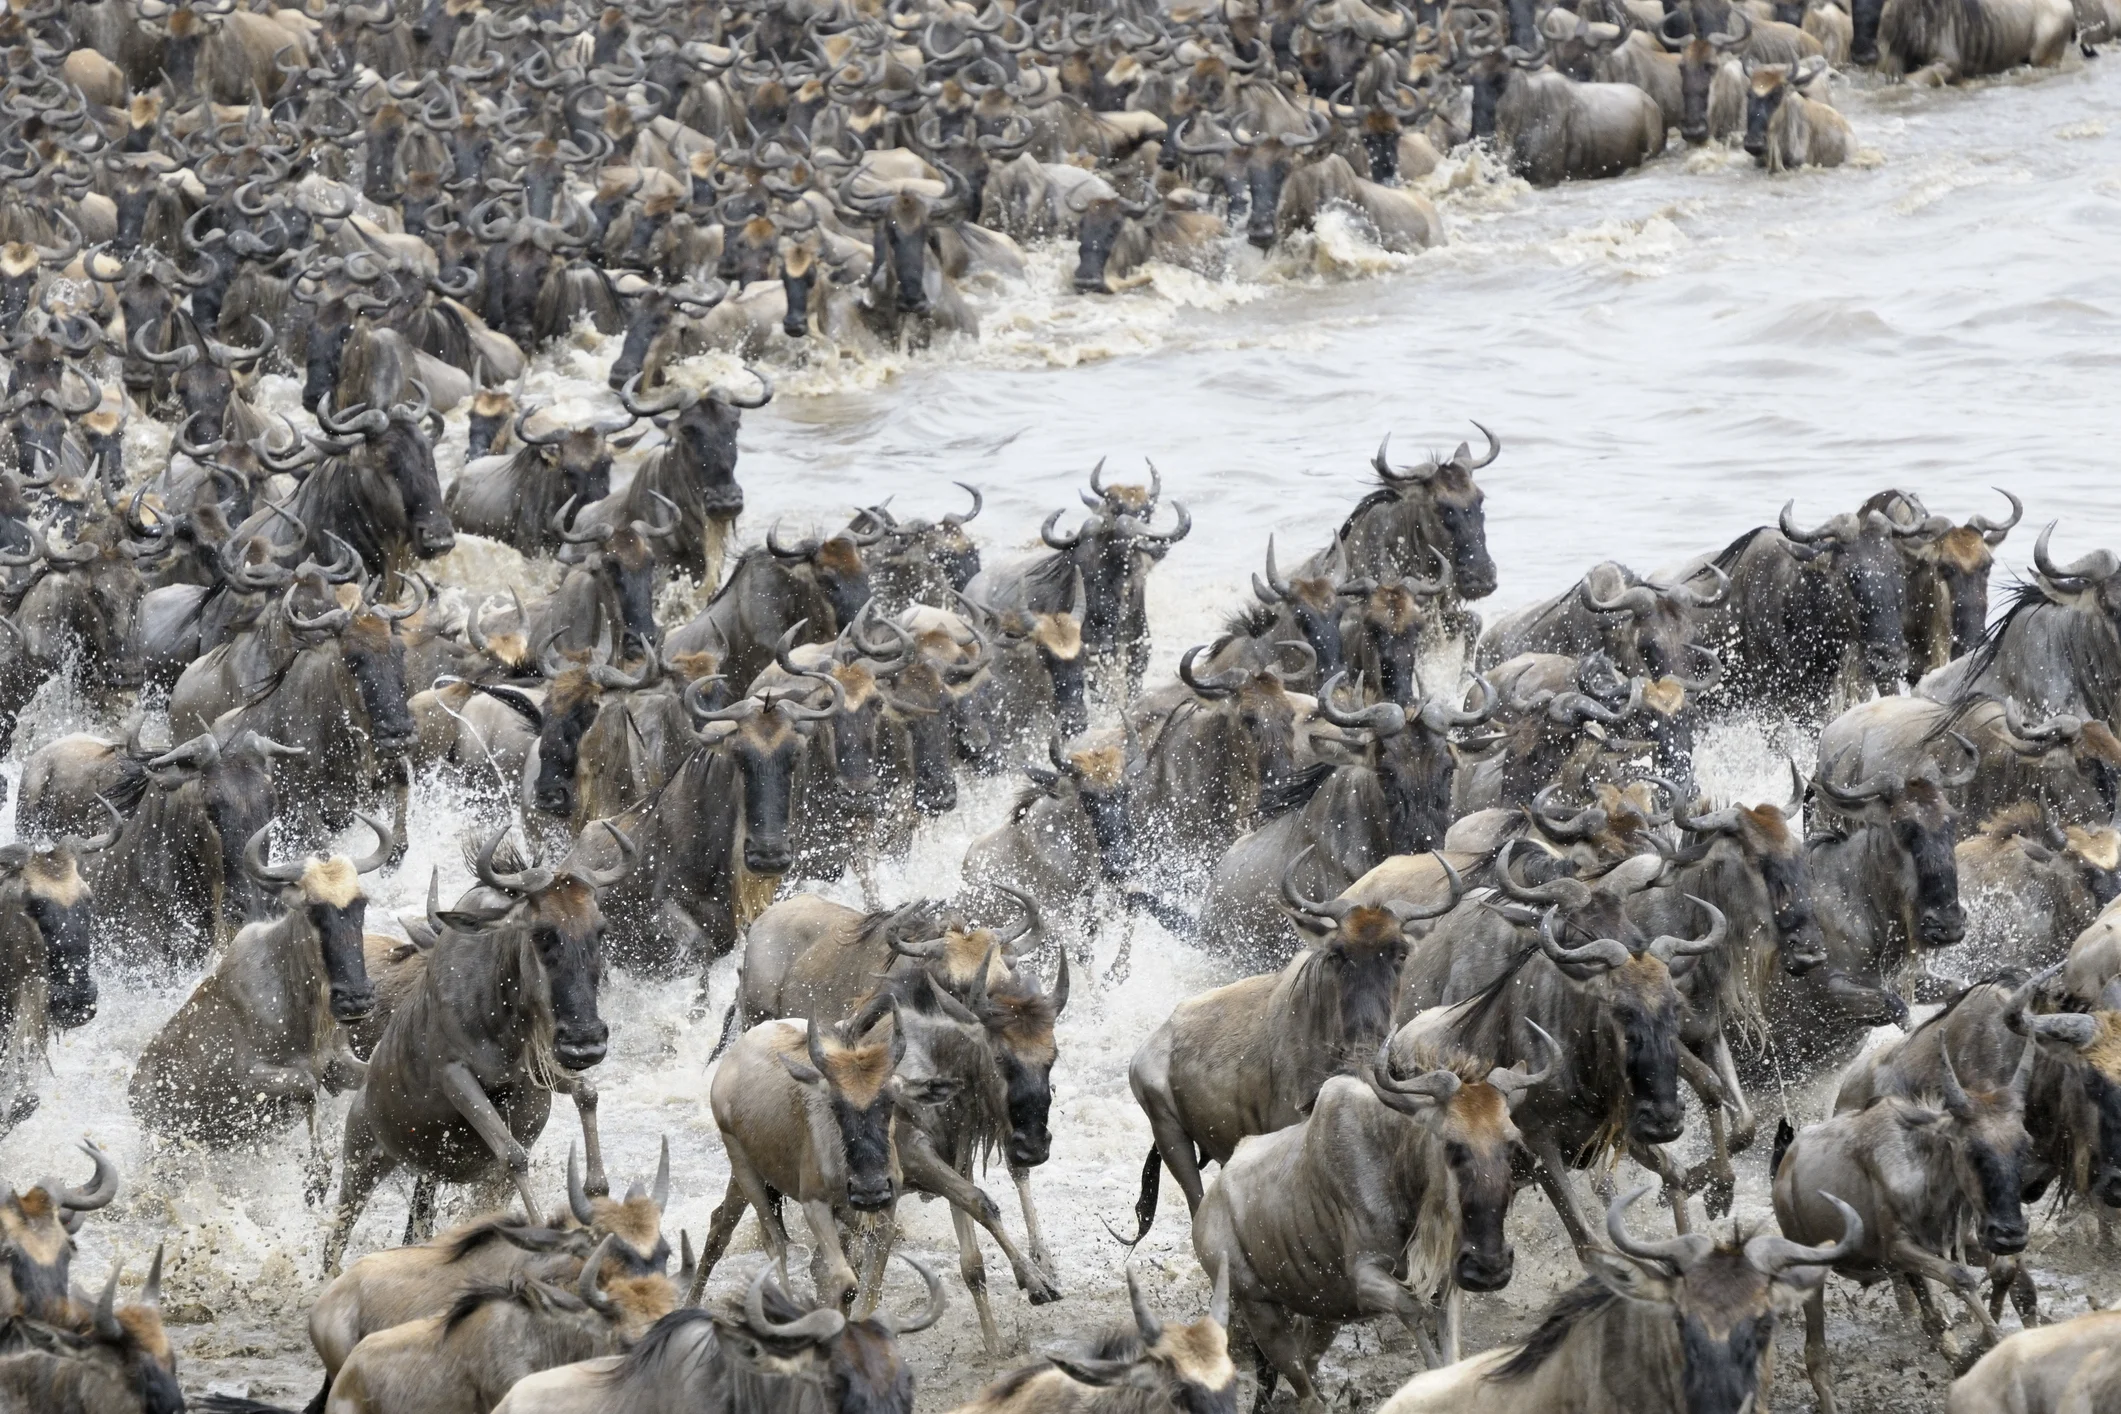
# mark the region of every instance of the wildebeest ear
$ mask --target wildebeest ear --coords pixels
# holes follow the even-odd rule
[[[1618,1297],[1629,1300],[1669,1304],[1674,1296],[1674,1282],[1621,1259],[1604,1253],[1592,1252],[1585,1256],[1585,1266],[1590,1276]]]
[[[496,1235],[509,1244],[525,1251],[538,1252],[548,1252],[556,1249],[567,1242],[571,1234],[562,1230],[550,1228],[532,1228],[516,1227],[504,1224],[495,1228]]]
[[[824,1085],[824,1077],[810,1066],[784,1053],[777,1053],[777,1058],[792,1077],[798,1082],[806,1086],[819,1087]]]
[[[1094,1387],[1132,1386],[1136,1388],[1151,1389],[1158,1387],[1160,1383],[1153,1368],[1142,1362],[1082,1358],[1055,1353],[1047,1356],[1054,1366],[1076,1382]]]
[[[436,917],[448,927],[461,931],[470,932],[477,931],[499,921],[509,910],[496,911],[474,910],[445,910],[437,912]]]

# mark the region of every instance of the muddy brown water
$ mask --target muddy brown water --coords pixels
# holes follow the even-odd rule
[[[1535,193],[1478,162],[1452,162],[1435,178],[1451,244],[1415,258],[1383,255],[1338,222],[1269,261],[1240,250],[1227,280],[1161,271],[1148,289],[1105,300],[1067,294],[1068,252],[1033,251],[1029,285],[977,293],[986,334],[979,346],[863,358],[779,346],[766,358],[783,391],[744,424],[745,536],[776,520],[829,522],[889,494],[900,512],[934,515],[962,504],[952,480],[981,484],[989,507],[976,527],[990,562],[1023,548],[1101,455],[1129,475],[1152,457],[1197,527],[1151,584],[1159,672],[1241,597],[1271,532],[1292,559],[1321,543],[1365,486],[1367,456],[1386,431],[1403,457],[1457,442],[1479,418],[1504,438],[1504,456],[1482,476],[1502,586],[1489,611],[1553,593],[1599,557],[1650,567],[1724,543],[1794,497],[1800,519],[1821,519],[1887,484],[1913,487],[1939,512],[2000,514],[1999,483],[2027,499],[2027,522],[1999,556],[1999,585],[2026,563],[2036,527],[2059,518],[2058,555],[2115,541],[2114,406],[2121,354],[2121,57],[1941,92],[1855,82],[1839,90],[1863,151],[1848,169],[1768,179],[1736,152],[1678,151],[1625,179]],[[76,1272],[93,1283],[121,1256],[137,1277],[157,1240],[172,1244],[167,1289],[187,1384],[302,1404],[317,1383],[303,1319],[317,1288],[323,1214],[302,1203],[303,1134],[237,1155],[150,1144],[124,1102],[131,1062],[197,979],[148,983],[106,971],[100,1016],[54,1042],[42,1110],[0,1142],[0,1175],[16,1184],[86,1170],[72,1142],[93,1135],[124,1167],[121,1199],[85,1226]],[[937,1205],[905,1204],[909,1242],[952,1274],[950,1315],[910,1343],[926,1409],[948,1408],[1025,1352],[1126,1316],[1119,1254],[1100,1222],[1128,1216],[1148,1135],[1124,1083],[1127,1057],[1178,999],[1228,978],[1218,965],[1142,922],[1124,986],[1080,979],[1060,1031],[1052,1157],[1036,1184],[1067,1300],[1032,1312],[987,1252],[1009,1354],[990,1361],[959,1285],[946,1213]],[[718,965],[701,1015],[691,985],[612,976],[604,994],[613,1052],[597,1073],[612,1177],[646,1177],[667,1134],[676,1164],[669,1230],[703,1231],[728,1174],[706,1104],[709,1054],[734,975]],[[1886,1295],[1836,1284],[1829,1308],[1845,1408],[1939,1410],[1946,1372]],[[432,863],[449,889],[468,883],[461,840],[499,808],[453,782],[428,778],[416,790],[412,855],[373,886],[372,924],[417,905]],[[1521,1334],[1577,1272],[1541,1199],[1516,1205],[1517,1278],[1505,1294],[1468,1301],[1469,1349]],[[2086,1217],[2047,1214],[2031,1248],[2050,1312],[2067,1315],[2121,1297],[2121,1266]],[[1013,785],[970,781],[961,806],[882,872],[887,895],[948,892],[966,844],[1005,815]],[[1417,1366],[1404,1337],[1376,1327],[1345,1333],[1328,1357],[1325,1390],[1338,1405],[1367,1410]],[[1780,735],[1734,726],[1704,743],[1703,782],[1725,795],[1780,798]],[[1171,1184],[1140,1262],[1158,1305],[1190,1317],[1206,1297]],[[1778,1114],[1821,1114],[1831,1082],[1794,1075],[1759,1101],[1764,1141],[1741,1166],[1740,1217],[1766,1221],[1764,1140]],[[613,347],[591,340],[540,358],[529,383],[572,407],[597,407]],[[460,589],[542,584],[550,569],[470,543],[440,569]],[[38,701],[7,767],[64,731],[116,725],[55,686]],[[354,1255],[396,1241],[409,1190],[387,1184],[355,1235]],[[561,1110],[537,1147],[532,1181],[559,1201],[572,1116]],[[761,1258],[748,1219],[712,1289],[737,1291]],[[1773,1408],[1810,1408],[1790,1325]],[[901,1270],[890,1299],[915,1299]],[[341,1100],[322,1125],[334,1143]],[[708,358],[690,376],[730,371]]]

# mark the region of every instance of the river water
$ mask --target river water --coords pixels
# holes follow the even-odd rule
[[[1268,262],[1241,250],[1226,281],[1161,271],[1151,288],[1111,299],[1066,294],[1071,252],[1033,252],[1031,286],[979,292],[982,344],[867,362],[776,350],[780,397],[744,420],[745,535],[775,519],[836,525],[860,502],[931,516],[962,505],[957,479],[988,493],[979,531],[990,560],[1028,545],[1101,456],[1130,477],[1151,457],[1196,524],[1151,582],[1159,672],[1240,596],[1271,532],[1292,560],[1318,546],[1366,486],[1368,456],[1386,431],[1402,461],[1494,427],[1505,451],[1481,478],[1502,585],[1490,612],[1555,592],[1600,557],[1648,568],[1724,543],[1795,497],[1800,519],[1820,520],[1888,484],[1915,488],[1937,512],[2001,514],[2000,484],[2025,496],[2028,522],[1999,555],[1999,585],[2028,560],[2036,526],[2062,518],[2058,555],[2112,542],[2118,500],[2111,462],[2121,326],[2121,56],[1945,91],[1844,84],[1839,95],[1863,150],[1849,168],[1769,179],[1740,153],[1679,151],[1628,178],[1537,193],[1478,164],[1449,163],[1437,180],[1451,243],[1419,257],[1385,256],[1337,223]],[[115,1253],[139,1273],[157,1240],[173,1244],[168,1288],[190,1385],[303,1401],[316,1381],[301,1319],[316,1289],[323,1215],[302,1206],[299,1135],[238,1156],[153,1148],[129,1116],[124,1092],[132,1061],[190,988],[106,978],[100,1017],[55,1041],[43,1109],[0,1143],[0,1176],[21,1187],[47,1172],[85,1177],[73,1140],[92,1135],[123,1164],[127,1185],[115,1209],[87,1223],[77,1272],[99,1283]],[[1123,988],[1080,979],[1061,1029],[1052,1161],[1038,1181],[1067,1303],[1030,1313],[989,1251],[1002,1326],[1020,1351],[1122,1311],[1116,1256],[1098,1221],[1127,1214],[1148,1138],[1124,1083],[1126,1058],[1178,999],[1225,978],[1198,955],[1143,923]],[[728,1174],[706,1105],[709,1052],[734,973],[716,970],[707,1021],[694,1021],[689,987],[612,976],[603,994],[614,1050],[598,1073],[609,1168],[619,1184],[651,1172],[659,1136],[672,1140],[677,1183],[667,1227],[701,1233]],[[455,782],[419,783],[411,857],[372,884],[371,928],[419,902],[431,863],[442,868],[445,898],[469,881],[460,843],[479,817]],[[883,881],[892,898],[948,892],[965,846],[1005,814],[1011,783],[968,782],[958,814],[927,829]],[[964,1395],[992,1372],[954,1279],[952,1317],[914,1347],[928,1389]],[[1168,1198],[1143,1257],[1162,1302],[1190,1316],[1200,1301],[1180,1204]],[[1774,757],[1740,732],[1711,741],[1705,784],[1780,798]],[[577,405],[600,402],[609,344],[543,357],[529,382]],[[1533,1253],[1506,1308],[1473,1312],[1473,1332],[1512,1327],[1568,1274]],[[38,703],[8,764],[67,729],[112,728],[55,690]],[[442,567],[471,590],[542,578],[507,555],[468,548]],[[536,1149],[533,1181],[558,1202],[573,1117],[561,1109]],[[356,1236],[354,1254],[396,1241],[407,1194],[387,1184]],[[906,1215],[914,1247],[948,1251],[946,1214],[930,1207]],[[758,1258],[748,1221],[713,1290],[738,1289]],[[2076,1307],[2117,1294],[2099,1277],[2064,1279],[2057,1300]],[[1528,1196],[1515,1220],[1535,1248],[1553,1244],[1541,1203]],[[1751,1172],[1742,1205],[1759,1210],[1763,1190]]]

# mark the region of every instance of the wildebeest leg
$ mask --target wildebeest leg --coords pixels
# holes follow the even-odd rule
[[[1448,1282],[1440,1311],[1439,1330],[1442,1362],[1447,1365],[1456,1363],[1461,1357],[1461,1340],[1464,1291],[1454,1282]]]
[[[533,1223],[538,1219],[540,1208],[528,1182],[529,1157],[467,1066],[460,1062],[451,1062],[443,1067],[439,1077],[443,1093],[505,1167],[523,1202],[525,1214]]]
[[[1369,1314],[1395,1315],[1414,1337],[1428,1368],[1437,1368],[1443,1363],[1434,1331],[1435,1312],[1426,1302],[1417,1297],[1395,1278],[1383,1260],[1375,1255],[1364,1255],[1352,1261],[1350,1275],[1359,1309]]]
[[[602,1156],[598,1122],[598,1091],[585,1074],[576,1073],[562,1076],[555,1080],[554,1090],[572,1095],[584,1135],[585,1191],[591,1197],[609,1196],[610,1187]]]
[[[1687,1207],[1688,1190],[1685,1175],[1662,1146],[1631,1142],[1628,1146],[1630,1155],[1637,1163],[1657,1176],[1662,1183],[1664,1195],[1671,1205],[1677,1235],[1687,1235],[1690,1231],[1690,1219]]]
[[[1918,1304],[1934,1312],[1927,1289],[1921,1283],[1921,1277],[1935,1280],[1959,1296],[1981,1327],[1984,1340],[1991,1343],[2001,1336],[1980,1297],[1981,1272],[1952,1263],[1902,1237],[1896,1237],[1888,1249],[1888,1260],[1899,1270],[1908,1274]],[[1942,1318],[1937,1316],[1938,1331],[1948,1340],[1952,1339],[1943,1327]],[[1956,1354],[1947,1353],[1947,1360],[1956,1360]]]
[[[1726,1035],[1720,1028],[1709,1044],[1707,1057],[1722,1083],[1731,1112],[1731,1126],[1727,1154],[1734,1155],[1745,1151],[1751,1146],[1757,1134],[1758,1120],[1738,1075]]]
[[[434,1232],[439,1179],[434,1175],[423,1172],[416,1174],[402,1245],[409,1246],[421,1244],[431,1239]]]
[[[1735,1109],[1729,1091],[1709,1065],[1685,1046],[1679,1047],[1680,1073],[1701,1101],[1709,1126],[1712,1143],[1711,1156],[1685,1174],[1681,1185],[1687,1192],[1703,1190],[1709,1218],[1719,1217],[1729,1211],[1735,1187],[1735,1175],[1725,1135],[1725,1114],[1727,1108]]]
[[[1270,1362],[1274,1371],[1287,1380],[1298,1397],[1300,1414],[1323,1414],[1324,1408],[1306,1365],[1302,1323],[1271,1302],[1239,1302],[1247,1330],[1265,1362]],[[1255,1410],[1259,1409],[1268,1396],[1270,1382],[1263,1379]]]
[[[856,1316],[866,1319],[880,1303],[889,1257],[900,1239],[894,1208],[869,1215],[860,1235],[858,1272],[859,1282]]]
[[[801,1204],[813,1241],[812,1269],[816,1294],[821,1305],[846,1311],[857,1292],[857,1279],[840,1239],[836,1216],[830,1203],[820,1199],[811,1199]]]
[[[1141,1097],[1150,1123],[1156,1148],[1186,1197],[1190,1213],[1197,1213],[1205,1190],[1193,1141],[1168,1103],[1168,1096],[1160,1090],[1152,1089]]]
[[[1808,1297],[1805,1304],[1805,1360],[1808,1377],[1814,1389],[1820,1414],[1837,1414],[1837,1403],[1833,1387],[1829,1358],[1824,1332],[1824,1285],[1823,1281]]]
[[[324,1270],[327,1277],[339,1276],[343,1254],[352,1230],[378,1184],[398,1167],[395,1160],[379,1145],[367,1121],[360,1095],[348,1112],[342,1144],[343,1159],[339,1201],[324,1245]]]
[[[2041,1324],[2037,1306],[2037,1287],[2029,1266],[2020,1259],[2011,1287],[2011,1297],[2024,1329],[2030,1330]]]
[[[967,1213],[953,1206],[952,1221],[959,1248],[960,1274],[976,1308],[986,1352],[991,1359],[1002,1355],[1001,1340],[988,1289],[983,1257],[979,1250],[976,1227]]]
[[[910,1140],[901,1138],[900,1162],[906,1188],[941,1196],[991,1235],[1010,1263],[1016,1281],[1032,1305],[1041,1305],[1061,1299],[1061,1293],[1041,1270],[1027,1259],[1002,1227],[999,1209],[984,1192],[941,1160],[923,1136],[916,1131]]]
[[[1561,1158],[1555,1141],[1547,1135],[1538,1135],[1529,1146],[1539,1163],[1539,1182],[1579,1257],[1598,1250],[1568,1184],[1568,1170]]]
[[[723,1255],[749,1202],[740,1183],[733,1175],[727,1186],[724,1199],[715,1211],[688,1290],[684,1297],[684,1304],[689,1307],[699,1306],[707,1280]],[[768,1228],[768,1245],[771,1249],[771,1236],[766,1219],[761,1215],[761,1228]]]
[[[1129,974],[1133,941],[1138,924],[1138,919],[1134,910],[1127,907],[1119,921],[1120,941],[1112,962],[1106,973],[1107,981],[1115,984],[1124,982]],[[1094,926],[1102,926],[1101,914],[1093,913]]]
[[[411,765],[409,757],[400,756],[388,767],[393,804],[393,819],[394,835],[391,852],[386,861],[388,865],[395,866],[403,861],[409,845],[408,814],[411,785]]]
[[[1054,1269],[1031,1192],[1031,1174],[1029,1170],[1011,1164],[1010,1174],[1018,1194],[1021,1208],[1026,1225],[1029,1257],[1039,1268],[1050,1276]]]
[[[876,873],[874,857],[864,850],[853,859],[853,869],[860,887],[865,909],[874,912],[880,908],[881,892]]]
[[[1962,1352],[1958,1341],[1951,1333],[1942,1315],[1938,1310],[1924,1278],[1912,1275],[1904,1275],[1903,1279],[1917,1309],[1919,1319],[1926,1337],[1955,1371],[1960,1361]]]

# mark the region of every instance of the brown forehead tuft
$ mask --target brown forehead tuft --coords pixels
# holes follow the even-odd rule
[[[1221,1325],[1210,1318],[1186,1325],[1167,1325],[1161,1344],[1174,1369],[1190,1383],[1211,1390],[1226,1389],[1235,1379],[1237,1373],[1229,1356],[1227,1333]]]
[[[827,1079],[840,1097],[857,1109],[866,1109],[876,1101],[892,1074],[889,1034],[880,1024],[869,1035],[882,1038],[848,1046],[827,1032],[822,1041]]]
[[[1393,946],[1403,939],[1402,929],[1397,917],[1386,908],[1369,905],[1360,905],[1350,910],[1340,924],[1338,931],[1343,944],[1353,947],[1375,949]]]
[[[652,1273],[632,1276],[601,1274],[600,1286],[604,1293],[633,1324],[651,1324],[676,1308],[676,1294],[670,1280],[661,1274]]]
[[[1080,624],[1074,617],[1064,614],[1043,614],[1038,616],[1032,635],[1035,641],[1055,657],[1065,661],[1074,659],[1080,654],[1083,644]]]
[[[2097,1024],[2097,1036],[2082,1052],[2084,1060],[2112,1082],[2121,1083],[2121,1011],[2103,1010],[2092,1014]]]
[[[962,929],[951,928],[942,937],[942,977],[953,988],[968,988],[992,949],[994,953],[993,964],[988,968],[987,979],[990,987],[999,985],[1009,974],[998,949],[998,939],[993,930],[985,928]]]
[[[705,650],[673,654],[669,661],[688,682],[712,676],[719,666],[719,658],[713,653]]]
[[[858,662],[836,665],[832,670],[832,675],[840,684],[845,694],[847,708],[853,710],[865,705],[876,690],[876,680],[870,669]]]
[[[2071,851],[2096,868],[2110,872],[2121,866],[2121,836],[2111,827],[2082,827],[2073,825],[2066,827],[2065,832]]]
[[[1491,1084],[1482,1081],[1462,1085],[1450,1101],[1449,1109],[1453,1118],[1475,1133],[1486,1135],[1500,1134],[1509,1123],[1507,1102],[1501,1092]]]
[[[361,895],[358,875],[350,861],[341,855],[328,858],[312,857],[306,864],[300,879],[300,886],[306,899],[337,908],[345,908]]]
[[[548,716],[562,716],[599,696],[600,690],[585,667],[576,666],[565,669],[553,680],[548,696]]]
[[[1150,489],[1145,486],[1126,484],[1107,486],[1105,494],[1107,500],[1130,511],[1139,511],[1149,506]]]
[[[799,279],[809,272],[814,262],[815,257],[813,252],[803,244],[794,242],[786,242],[780,247],[784,273]]]
[[[654,1250],[661,1237],[660,1215],[652,1200],[646,1195],[619,1200],[596,1198],[591,1200],[594,1212],[593,1225],[597,1231],[616,1235],[644,1257]]]
[[[160,1364],[169,1367],[173,1364],[173,1354],[159,1313],[155,1308],[141,1305],[129,1305],[117,1309],[116,1317],[134,1344]]]
[[[1401,585],[1389,584],[1374,589],[1364,602],[1363,611],[1364,621],[1371,626],[1398,635],[1406,633],[1413,625],[1417,609],[1415,597]]]
[[[1120,784],[1124,771],[1124,749],[1117,745],[1107,745],[1071,753],[1070,760],[1089,785],[1100,790],[1112,790]]]
[[[1959,526],[1952,529],[1937,541],[1935,552],[1939,560],[1964,573],[1975,574],[1986,572],[1993,565],[1993,553],[1980,532],[1969,526]]]
[[[1671,987],[1669,970],[1663,961],[1649,951],[1630,957],[1628,962],[1616,970],[1616,975],[1641,992],[1657,992],[1667,990]]]
[[[25,243],[12,242],[0,248],[0,272],[11,278],[19,278],[38,268],[39,258],[34,248]]]
[[[815,554],[814,563],[819,567],[844,576],[853,576],[861,574],[864,568],[858,548],[853,540],[845,536],[834,536],[821,544]]]
[[[1751,91],[1757,96],[1767,96],[1782,88],[1787,80],[1787,72],[1780,66],[1771,65],[1756,71],[1751,78]]]
[[[41,1186],[15,1195],[16,1204],[23,1217],[34,1220],[52,1215],[55,1210],[55,1202],[51,1195]]]
[[[60,907],[70,907],[90,892],[79,870],[76,859],[70,850],[35,853],[31,855],[22,870],[31,893]]]
[[[1756,835],[1758,844],[1764,851],[1780,851],[1796,844],[1786,819],[1779,807],[1772,804],[1765,804],[1758,806],[1740,806],[1739,812],[1749,832]]]

